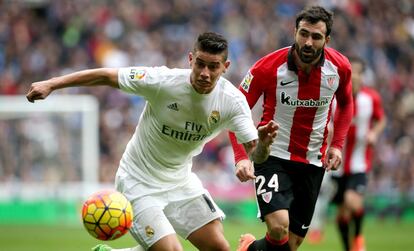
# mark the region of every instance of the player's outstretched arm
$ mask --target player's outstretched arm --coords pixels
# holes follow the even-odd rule
[[[118,69],[112,68],[100,68],[94,69],[80,71],[58,77],[55,77],[48,80],[37,82],[32,83],[30,88],[26,96],[29,102],[33,102],[36,100],[45,99],[51,92],[55,90],[69,87],[80,86],[90,86],[105,85],[110,86],[115,88],[119,88],[118,81]]]

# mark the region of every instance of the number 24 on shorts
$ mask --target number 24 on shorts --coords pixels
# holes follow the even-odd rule
[[[266,192],[267,190],[264,188],[263,187],[266,182],[266,178],[262,175],[260,175],[256,177],[256,179],[257,189],[256,194],[259,195]],[[274,189],[275,192],[278,192],[279,188],[278,176],[277,174],[273,174],[269,181],[267,183],[267,187],[273,189]]]

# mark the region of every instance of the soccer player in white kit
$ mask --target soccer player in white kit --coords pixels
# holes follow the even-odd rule
[[[188,56],[191,69],[172,69],[165,67],[135,67],[115,69],[106,68],[86,70],[39,82],[33,83],[26,97],[31,102],[45,98],[54,90],[74,86],[86,86],[107,85],[144,97],[147,101],[134,134],[128,144],[120,162],[115,181],[116,188],[126,196],[133,205],[134,215],[134,224],[130,231],[134,238],[141,246],[121,250],[137,251],[142,250],[183,250],[176,234],[188,240],[199,250],[231,250],[224,236],[221,221],[225,214],[219,209],[196,175],[191,170],[193,157],[199,154],[205,144],[226,128],[234,132],[239,142],[243,144],[253,161],[260,163],[266,160],[270,151],[269,147],[277,133],[278,125],[273,121],[256,129],[253,122],[248,104],[242,93],[228,81],[221,76],[229,66],[227,42],[221,35],[207,31],[197,38],[192,52]],[[98,245],[94,250],[115,250],[106,245]],[[235,173],[239,177],[245,173]]]

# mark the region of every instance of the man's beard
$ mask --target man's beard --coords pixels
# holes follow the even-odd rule
[[[302,62],[306,64],[309,64],[316,60],[322,53],[323,49],[323,46],[321,49],[317,50],[315,50],[310,47],[305,47],[305,46],[301,48],[300,49],[296,47],[297,52]],[[304,52],[311,53],[310,55],[304,54]]]

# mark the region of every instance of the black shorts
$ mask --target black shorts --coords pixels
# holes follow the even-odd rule
[[[325,171],[323,167],[291,161],[269,156],[268,160],[261,164],[255,164],[255,172],[256,178],[255,183],[256,193],[260,217],[264,222],[264,216],[277,210],[286,209],[289,211],[289,230],[302,237],[305,237],[312,219],[315,206]]]
[[[346,175],[338,177],[332,176],[332,178],[336,185],[337,186],[336,193],[333,199],[332,198],[333,203],[337,204],[338,205],[343,203],[345,191],[350,190],[356,191],[358,193],[362,195],[364,194],[366,190],[367,180],[367,174],[365,173],[355,173],[357,174]]]

